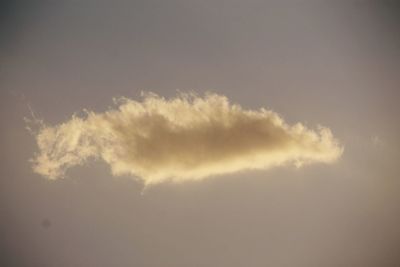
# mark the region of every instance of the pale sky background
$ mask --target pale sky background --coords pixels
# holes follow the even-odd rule
[[[0,120],[1,124],[0,199],[0,266],[227,266],[400,266],[400,189],[399,164],[400,6],[397,1],[306,1],[238,1],[234,0],[112,1],[76,0],[54,1],[2,1],[0,8]],[[141,195],[142,185],[129,177],[112,177],[106,164],[96,163],[71,169],[65,180],[49,181],[32,172],[29,160],[37,150],[34,138],[26,131],[23,117],[29,115],[28,105],[49,124],[61,123],[83,108],[102,112],[112,105],[112,97],[124,96],[140,100],[140,90],[152,91],[162,96],[174,97],[177,90],[201,93],[211,91],[225,95],[232,101],[250,109],[265,107],[278,112],[290,123],[301,122],[313,128],[319,124],[328,126],[345,147],[343,157],[333,165],[316,164],[302,168],[285,167],[264,171],[249,171],[198,182],[156,185]]]

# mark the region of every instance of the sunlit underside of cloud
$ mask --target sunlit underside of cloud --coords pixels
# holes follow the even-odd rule
[[[328,128],[319,126],[317,130],[307,129],[301,122],[289,127],[277,113],[265,109],[247,110],[238,105],[231,104],[225,96],[214,94],[207,94],[202,97],[192,94],[180,94],[174,99],[165,99],[154,94],[145,94],[141,102],[125,98],[116,100],[116,108],[100,113],[86,111],[84,116],[74,115],[70,120],[58,125],[50,126],[42,123],[35,135],[39,150],[32,160],[34,171],[49,179],[63,178],[67,169],[76,165],[82,165],[90,159],[102,160],[109,164],[113,175],[130,175],[140,179],[147,185],[168,181],[181,182],[192,180],[200,180],[212,176],[253,169],[266,169],[277,166],[292,164],[297,166],[315,162],[331,163],[339,158],[343,150]]]

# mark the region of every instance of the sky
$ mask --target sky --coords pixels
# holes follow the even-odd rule
[[[0,160],[0,265],[5,266],[273,266],[400,266],[400,200],[399,160],[400,6],[397,1],[349,0],[242,1],[232,0],[110,1],[102,0],[26,1],[2,1],[0,8]],[[29,132],[27,119],[44,122],[38,129]],[[258,133],[273,136],[266,143]],[[54,151],[45,145],[49,142],[60,149]],[[194,94],[184,101],[184,93]]]

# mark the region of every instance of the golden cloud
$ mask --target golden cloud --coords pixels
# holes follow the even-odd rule
[[[191,94],[181,94],[172,99],[165,99],[154,94],[145,94],[141,102],[125,98],[117,100],[117,109],[111,109],[103,113],[88,112],[82,117],[74,115],[70,120],[58,125],[50,126],[43,124],[35,135],[39,151],[32,160],[34,171],[50,179],[62,178],[68,168],[77,165],[82,165],[90,159],[101,159],[109,164],[113,175],[131,175],[139,178],[147,185],[168,181],[179,182],[202,179],[212,176],[253,169],[266,169],[276,166],[291,164],[298,166],[308,163],[319,162],[328,163],[333,162],[341,156],[343,149],[328,128],[319,126],[317,130],[307,129],[301,122],[289,127],[277,113],[265,109],[247,110],[236,104],[231,104],[225,96],[210,93],[202,97]]]

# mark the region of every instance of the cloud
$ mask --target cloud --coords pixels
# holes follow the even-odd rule
[[[69,120],[59,125],[49,126],[42,123],[35,135],[39,150],[31,161],[35,172],[49,179],[56,179],[64,177],[66,170],[72,166],[85,164],[89,159],[102,160],[109,164],[113,175],[129,175],[140,178],[147,186],[167,181],[178,182],[203,179],[212,176],[253,169],[267,169],[272,167],[290,164],[301,165],[316,162],[331,163],[338,159],[344,150],[328,128],[320,126],[315,130],[308,129],[300,123],[290,126],[276,113],[267,109],[247,110],[236,104],[231,104],[225,96],[209,93],[202,97],[191,94],[180,94],[176,98],[166,99],[150,93],[144,95],[141,102],[125,98],[116,100],[116,108],[100,113],[86,111],[84,116],[75,115]]]

